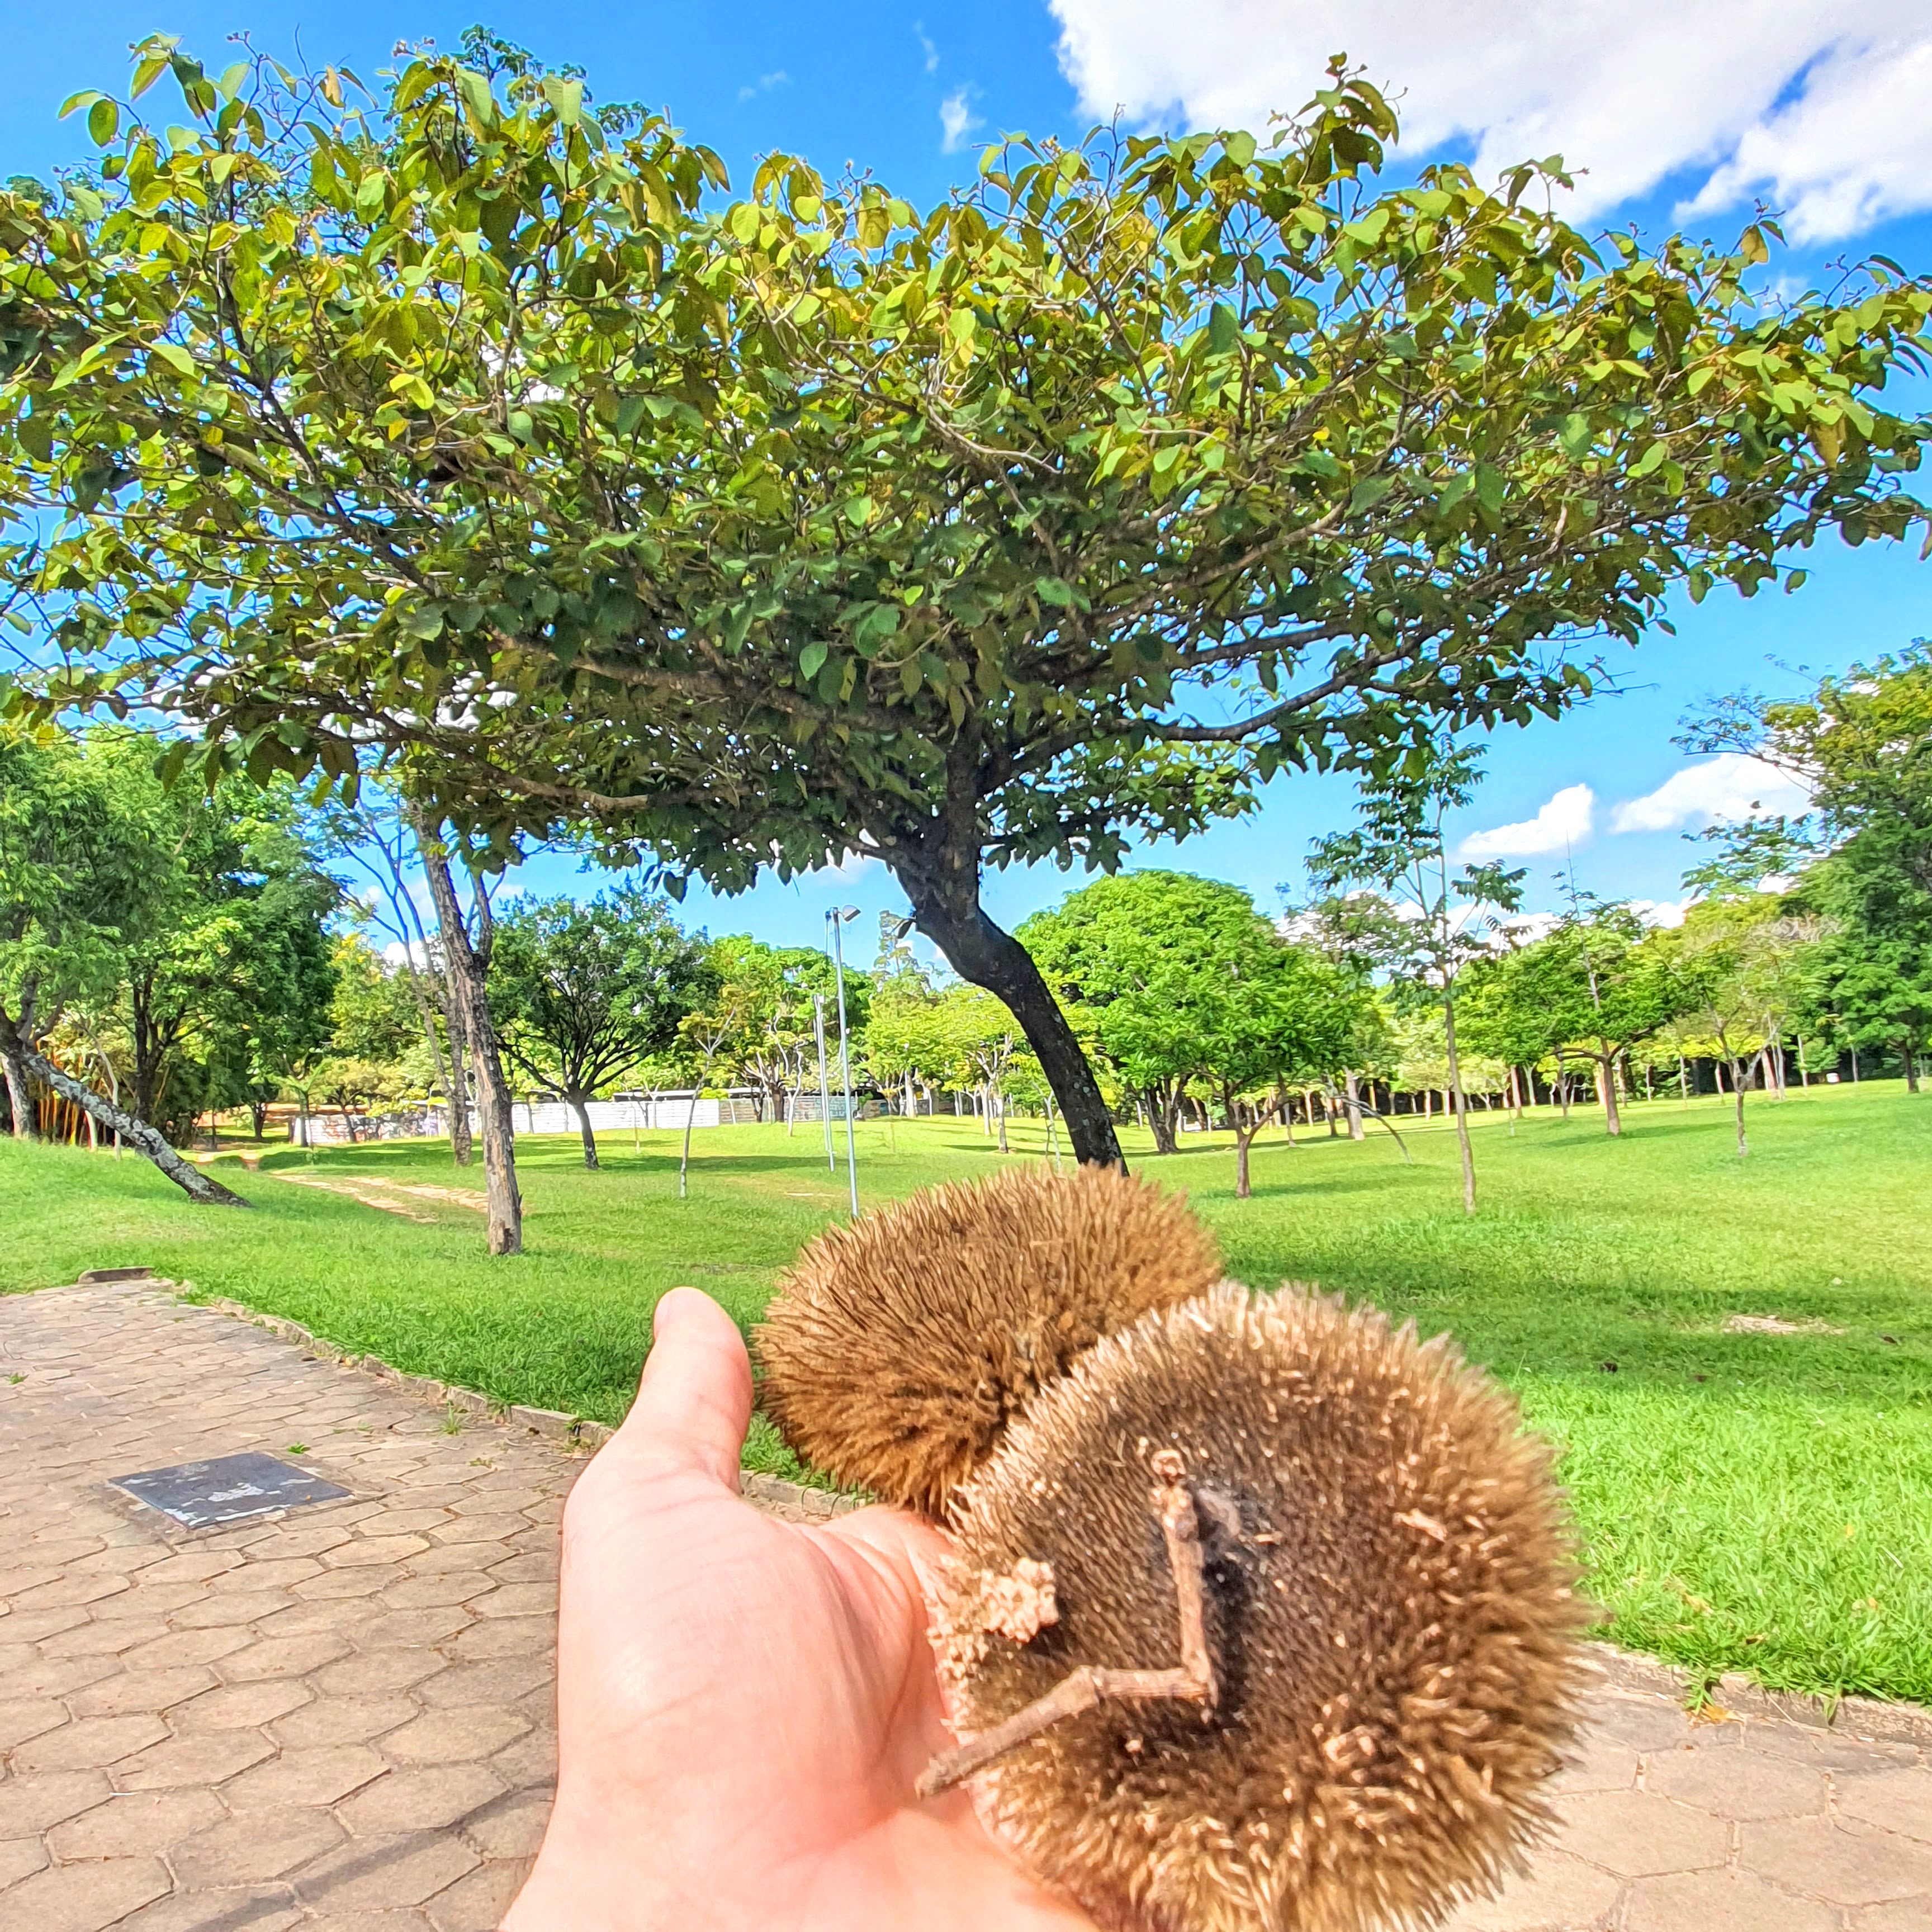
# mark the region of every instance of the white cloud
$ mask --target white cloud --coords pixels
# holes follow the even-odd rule
[[[1932,206],[1932,22],[1924,0],[1870,0],[1855,10],[1831,0],[1462,0],[1426,8],[1413,0],[1364,0],[1349,8],[1301,0],[1049,0],[1061,27],[1060,62],[1090,113],[1264,129],[1272,112],[1296,111],[1320,83],[1327,57],[1339,46],[1396,97],[1409,152],[1466,143],[1484,179],[1520,160],[1559,153],[1582,175],[1565,211],[1579,219],[1604,212],[1684,171],[1697,177],[1689,206],[1704,214],[1766,194],[1786,211],[1795,237],[1809,241],[1847,235],[1885,216]]]
[[[787,71],[778,70],[760,76],[755,83],[741,86],[736,96],[740,102],[748,101],[759,94],[770,92],[778,88],[788,85],[790,78]]]
[[[924,29],[922,21],[916,21],[914,24],[914,32],[922,49],[925,70],[928,74],[936,72],[940,64],[940,54],[934,43]]]
[[[970,89],[963,86],[943,100],[938,111],[943,128],[943,151],[950,153],[958,152],[970,134],[983,126],[983,121],[971,114],[969,104]]]
[[[1474,833],[1460,842],[1458,856],[1478,860],[1545,855],[1584,842],[1590,836],[1594,824],[1594,796],[1588,785],[1579,784],[1559,790],[1540,809],[1533,819]]]
[[[1809,795],[1799,781],[1758,760],[1740,753],[1725,752],[1685,766],[1651,794],[1616,806],[1610,817],[1610,830],[1616,833],[1660,832],[1686,824],[1742,821],[1754,817],[1801,814],[1809,808]]]
[[[1629,908],[1645,924],[1654,927],[1676,928],[1682,926],[1691,901],[1688,898],[1673,901],[1632,900]]]

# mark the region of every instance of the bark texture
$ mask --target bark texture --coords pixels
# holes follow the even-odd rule
[[[477,930],[473,940],[455,896],[440,829],[418,821],[416,828],[424,872],[437,911],[440,932],[477,1078],[484,1147],[488,1250],[494,1255],[514,1255],[522,1252],[520,1200],[515,1174],[512,1096],[502,1069],[488,1001],[487,974],[494,943],[494,926],[486,896],[476,894]]]

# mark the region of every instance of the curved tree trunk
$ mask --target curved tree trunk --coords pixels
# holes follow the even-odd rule
[[[585,1166],[588,1170],[596,1171],[599,1166],[596,1142],[587,1112],[588,1095],[572,1093],[566,1095],[566,1099],[577,1114],[579,1120]]]
[[[20,1047],[11,1022],[0,1015],[0,1045],[17,1051],[27,1070],[58,1095],[120,1136],[124,1142],[135,1148],[198,1204],[248,1208],[249,1203],[183,1157],[154,1128],[128,1114],[29,1048]]]
[[[940,890],[919,876],[901,872],[919,929],[933,941],[960,976],[998,997],[1018,1022],[1055,1094],[1077,1159],[1083,1163],[1126,1168],[1111,1114],[1078,1041],[1034,961],[1021,944],[990,920],[979,904],[976,880],[968,890],[957,893]]]

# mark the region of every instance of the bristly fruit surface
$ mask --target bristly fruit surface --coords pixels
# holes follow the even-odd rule
[[[1205,1628],[1220,1688],[1217,1705],[1106,1702],[1042,1732],[980,1776],[981,1809],[1041,1876],[1071,1892],[1105,1925],[1149,1932],[1346,1932],[1433,1924],[1461,1900],[1489,1894],[1548,1822],[1538,1789],[1571,1740],[1582,1611],[1567,1516],[1544,1444],[1523,1432],[1513,1400],[1439,1340],[1425,1345],[1376,1312],[1291,1288],[1265,1295],[1226,1283],[1100,1342],[1040,1393],[952,1509],[961,1554],[952,1621],[978,1624],[967,1594],[1025,1559],[1049,1567],[1057,1616],[1022,1643],[997,1635],[950,1647],[941,1660],[962,1736],[985,1731],[1050,1690],[1077,1665],[1156,1670],[1177,1662],[1176,1589],[1149,1500],[1150,1458],[1178,1450],[1198,1508],[1205,1559]]]
[[[765,1406],[796,1451],[842,1480],[937,1516],[954,1489],[986,1460],[1021,1406],[1104,1335],[1206,1290],[1219,1278],[1221,1262],[1213,1238],[1178,1197],[1113,1170],[1085,1166],[1060,1175],[1038,1168],[1006,1169],[978,1184],[944,1185],[820,1235],[782,1280],[758,1335]]]

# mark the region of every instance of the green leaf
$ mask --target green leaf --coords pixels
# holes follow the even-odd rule
[[[1493,514],[1500,510],[1507,491],[1508,481],[1504,472],[1495,466],[1485,462],[1478,462],[1474,476],[1474,490],[1479,503]]]
[[[1351,493],[1348,506],[1349,514],[1354,514],[1372,508],[1386,498],[1394,487],[1394,477],[1385,475],[1364,478],[1356,484]]]
[[[1238,320],[1233,309],[1226,304],[1216,302],[1210,310],[1208,332],[1210,352],[1217,356],[1232,353],[1240,345],[1240,330]]]
[[[149,345],[148,352],[151,358],[158,360],[181,375],[191,377],[196,374],[196,364],[188,352],[177,344],[164,340],[154,341]]]
[[[1036,593],[1043,602],[1061,608],[1071,608],[1076,602],[1075,593],[1071,586],[1057,577],[1042,576],[1036,579],[1034,586]]]
[[[805,646],[800,656],[799,668],[802,679],[808,681],[815,677],[829,656],[830,646],[825,640],[814,640]]]
[[[112,100],[104,98],[96,100],[88,113],[87,124],[89,136],[97,146],[106,147],[115,138],[119,127],[118,109]]]

